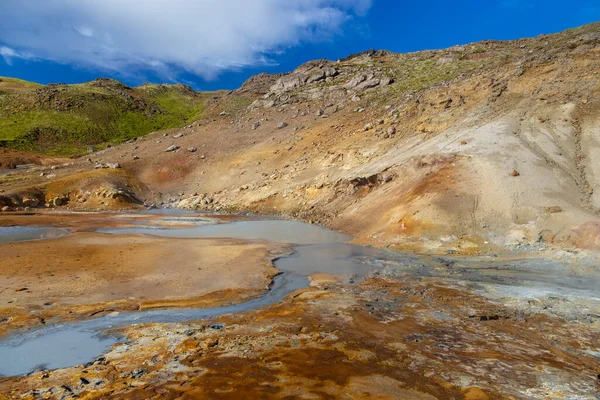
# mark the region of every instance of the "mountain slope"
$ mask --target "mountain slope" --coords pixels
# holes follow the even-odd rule
[[[324,60],[310,62],[285,75],[256,75],[235,92],[221,94],[212,104],[212,113],[180,129],[165,130],[94,154],[53,172],[50,179],[25,172],[15,174],[10,184],[0,186],[12,193],[4,202],[9,207],[20,206],[19,194],[33,187],[44,193],[51,181],[70,175],[70,182],[99,163],[118,163],[147,190],[138,196],[148,203],[198,209],[237,210],[286,215],[323,224],[350,233],[361,243],[422,251],[482,254],[511,250],[542,250],[557,248],[600,249],[600,172],[595,161],[600,151],[600,101],[598,97],[600,81],[600,24],[594,24],[556,34],[514,41],[488,41],[440,50],[397,55],[386,51],[368,51],[335,62]],[[94,208],[98,202],[90,202],[74,183],[61,193],[70,208]],[[164,151],[172,145],[180,146],[176,151]]]

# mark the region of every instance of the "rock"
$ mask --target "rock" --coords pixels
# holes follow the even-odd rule
[[[50,204],[55,207],[59,207],[63,205],[64,204],[64,200],[60,197],[56,197],[51,200]]]
[[[260,121],[257,121],[253,123],[251,128],[252,130],[256,130],[261,125]]]
[[[373,129],[373,124],[371,123],[367,123],[363,128],[364,131],[367,131]]]
[[[131,377],[133,379],[138,379],[142,377],[148,373],[147,371],[143,369],[137,368],[130,372],[129,377]]]
[[[184,135],[183,133],[180,133],[176,134],[172,137],[175,138],[180,138],[184,136]]]
[[[133,160],[138,160],[140,157],[136,155],[134,155],[133,158]]]
[[[39,201],[37,198],[31,197],[26,197],[22,199],[22,202],[23,206],[28,207],[36,207],[39,205]]]
[[[318,116],[322,116],[324,115],[324,111],[321,109],[317,111],[316,115]]]
[[[387,130],[387,134],[391,136],[395,134],[396,132],[396,128],[394,127],[389,127]]]
[[[390,173],[385,173],[380,176],[381,181],[384,183],[388,183],[393,180],[393,175],[389,174]]]
[[[354,88],[355,90],[360,91],[364,91],[364,90],[373,88],[377,86],[381,83],[380,79],[376,78],[371,78],[361,83],[355,87]]]
[[[288,126],[288,124],[287,123],[282,121],[283,122],[278,123],[277,128],[278,129],[282,129]]]
[[[12,208],[8,206],[3,206],[1,210],[3,212],[7,212],[12,210]]]
[[[40,173],[40,177],[42,177],[46,175],[44,174],[46,173],[42,172]]]
[[[326,78],[326,75],[324,71],[322,70],[320,71],[319,71],[309,77],[306,82],[309,83],[317,82]]]
[[[219,116],[227,116],[228,114],[227,112],[223,111],[219,113]]]
[[[108,163],[106,164],[107,168],[114,169],[120,169],[121,167],[119,163]]]
[[[346,89],[352,89],[356,87],[358,85],[366,80],[368,78],[364,75],[358,75],[354,77],[343,86]]]
[[[381,79],[379,84],[383,87],[383,86],[387,86],[393,83],[393,79],[392,79],[388,77],[385,77]]]
[[[520,176],[520,174],[515,168],[511,174],[511,176],[515,177]]]
[[[210,348],[214,347],[218,345],[218,339],[212,338],[208,338],[200,342],[200,347],[205,350],[209,348]]]
[[[203,153],[200,157],[200,159],[205,159],[205,155]]]
[[[545,211],[549,213],[558,213],[563,211],[561,207],[559,206],[550,206],[545,208]]]
[[[462,145],[466,145],[467,143],[467,141],[463,140],[459,143]]]
[[[277,80],[275,84],[271,86],[270,91],[274,93],[279,94],[292,90],[299,86],[303,83],[303,79],[299,76],[293,74],[284,76]]]
[[[165,148],[164,152],[173,152],[179,149],[180,147],[176,145],[173,145],[169,146],[166,150]]]
[[[192,152],[192,153],[197,151],[197,148],[195,147],[191,147],[187,148],[188,152]]]

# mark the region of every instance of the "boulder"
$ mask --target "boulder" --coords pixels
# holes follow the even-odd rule
[[[364,75],[358,75],[354,77],[343,86],[346,89],[352,89],[356,87],[358,85],[366,80],[368,78]]]

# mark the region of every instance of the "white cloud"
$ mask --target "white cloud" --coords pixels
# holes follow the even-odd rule
[[[271,56],[302,42],[328,40],[341,32],[347,20],[366,14],[371,4],[371,0],[1,0],[0,5],[0,42],[10,47],[1,48],[32,55],[37,58],[125,73],[134,70],[152,69],[169,76],[178,70],[187,70],[210,80],[225,70],[272,63]],[[14,56],[1,54],[6,60]]]
[[[15,58],[30,59],[34,57],[30,54],[26,53],[20,53],[9,47],[5,46],[0,46],[0,55],[8,65],[12,65],[12,60]]]
[[[83,26],[75,28],[77,32],[78,32],[82,35],[88,37],[93,37],[94,35],[94,30],[91,28],[86,26]]]

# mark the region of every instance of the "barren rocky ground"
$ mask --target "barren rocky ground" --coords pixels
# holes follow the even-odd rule
[[[262,309],[218,317],[218,321],[169,324],[144,324],[123,328],[127,340],[87,365],[0,380],[0,398],[230,398],[249,397],[458,399],[529,398],[595,399],[598,395],[600,367],[599,331],[600,167],[600,24],[593,24],[552,35],[507,42],[489,41],[405,55],[373,50],[336,61],[318,60],[303,65],[287,75],[256,75],[236,91],[215,93],[201,118],[182,127],[159,131],[69,161],[13,151],[3,152],[0,166],[36,165],[0,172],[0,225],[55,225],[75,232],[68,237],[1,245],[0,277],[7,287],[0,293],[2,332],[39,325],[39,317],[59,321],[86,318],[96,311],[122,312],[153,303],[161,307],[241,302],[260,293],[276,271],[270,261],[290,248],[279,243],[223,239],[172,239],[137,236],[107,237],[93,228],[124,225],[104,215],[56,214],[48,211],[107,211],[170,207],[214,213],[253,213],[306,221],[351,235],[352,243],[419,255],[421,270],[392,262],[362,282],[350,284],[333,275],[312,275],[310,287],[295,292],[281,302]],[[71,301],[60,301],[63,287],[69,286]],[[102,269],[90,270],[93,260],[104,260]],[[182,269],[176,274],[163,274],[171,264]],[[141,282],[162,282],[153,291]],[[194,270],[199,258],[207,266]]]

